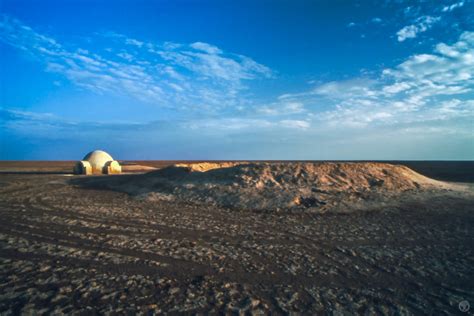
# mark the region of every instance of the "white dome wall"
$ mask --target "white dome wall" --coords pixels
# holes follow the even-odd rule
[[[122,172],[122,169],[119,163],[113,159],[111,155],[104,151],[100,150],[96,150],[89,153],[84,157],[82,161],[78,162],[74,168],[74,173],[79,174],[117,174]]]
[[[107,163],[107,162],[115,160],[109,155],[109,154],[104,151],[100,150],[96,150],[94,151],[89,153],[85,156],[83,160],[87,160],[90,164],[92,168],[92,173],[96,174],[100,174],[104,173],[104,168]]]

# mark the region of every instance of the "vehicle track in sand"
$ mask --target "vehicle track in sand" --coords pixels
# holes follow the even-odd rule
[[[198,312],[204,313],[234,311],[286,313],[317,313],[321,311],[399,313],[435,313],[442,310],[455,313],[460,299],[474,300],[474,230],[473,200],[459,193],[446,191],[424,195],[404,196],[404,201],[354,214],[317,214],[293,210],[266,211],[241,210],[179,202],[152,202],[135,199],[124,193],[82,188],[68,184],[67,178],[59,175],[1,175],[0,200],[0,312],[37,310],[69,312],[75,310],[105,312],[112,310]]]

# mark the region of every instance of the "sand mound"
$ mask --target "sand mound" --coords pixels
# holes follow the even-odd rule
[[[404,166],[379,163],[201,163],[197,164],[181,164],[145,174],[126,178],[120,177],[98,179],[100,186],[129,193],[150,200],[176,200],[197,203],[206,203],[229,207],[253,209],[272,209],[293,207],[310,208],[325,210],[339,205],[355,207],[359,204],[385,197],[390,197],[405,191],[426,189],[444,185],[442,183],[423,176]]]
[[[138,173],[149,172],[155,170],[157,170],[157,168],[149,166],[139,165],[133,164],[130,164],[126,165],[122,165],[122,172],[125,173]]]
[[[210,170],[217,169],[233,167],[239,165],[245,164],[247,163],[237,162],[227,162],[217,163],[201,162],[203,163],[179,164],[175,164],[174,167],[183,168],[185,168],[190,171],[195,172],[193,171],[205,172]]]

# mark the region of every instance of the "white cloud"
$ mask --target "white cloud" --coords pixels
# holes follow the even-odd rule
[[[219,55],[206,53],[187,51],[160,51],[160,56],[174,65],[185,68],[195,73],[205,79],[213,79],[227,82],[232,84],[239,85],[241,80],[254,79],[260,75],[266,75],[269,71],[266,67],[262,69],[255,68],[253,65],[249,67],[245,60],[235,60],[227,57],[223,57]]]
[[[144,43],[135,39],[133,39],[127,38],[125,41],[126,44],[139,47],[140,49],[144,44]]]
[[[363,96],[368,97],[372,96],[376,93],[371,88],[373,81],[369,79],[363,78],[357,78],[359,79],[354,79],[342,81],[334,81],[319,85],[312,90],[311,94],[318,95],[326,96],[337,99],[359,96]]]
[[[117,54],[117,56],[118,56],[130,62],[134,60],[134,56],[131,54],[125,52]]]
[[[306,121],[300,120],[282,120],[278,123],[280,123],[280,125],[286,128],[297,129],[307,129],[310,127],[310,123]]]
[[[426,31],[432,27],[436,22],[440,21],[440,17],[425,16],[421,16],[416,20],[414,24],[406,26],[401,29],[396,33],[398,41],[401,42],[411,38],[416,38],[418,34]]]
[[[102,94],[109,93],[129,96],[144,102],[151,103],[161,106],[188,108],[204,108],[210,110],[217,110],[243,102],[239,92],[248,88],[246,82],[261,78],[270,78],[273,72],[267,67],[258,63],[246,56],[226,53],[217,47],[208,43],[196,42],[189,45],[168,42],[162,43],[154,43],[142,41],[111,32],[96,35],[101,42],[112,39],[114,49],[94,50],[60,44],[53,38],[40,34],[20,21],[5,15],[0,15],[0,40],[27,53],[45,65],[45,69],[62,75],[79,87]]]
[[[408,83],[404,82],[395,82],[397,83],[383,87],[383,92],[390,93],[388,94],[393,94],[401,92],[406,90],[410,88],[410,86]]]
[[[233,109],[222,118],[214,118],[206,112],[206,119],[186,120],[177,123],[179,132],[191,128],[200,132],[208,131],[216,134],[271,131],[279,135],[304,133],[309,136],[319,131],[338,131],[344,129],[360,132],[366,129],[391,128],[409,133],[423,129],[420,124],[436,126],[441,122],[450,122],[454,120],[470,121],[471,125],[447,125],[432,131],[456,130],[463,134],[472,133],[472,122],[474,114],[474,32],[464,32],[456,43],[438,43],[432,51],[408,57],[398,65],[385,70],[380,75],[328,82],[316,85],[307,91],[283,94],[273,102],[262,102],[260,107],[253,103],[249,104],[241,94],[247,94],[247,81],[273,76],[271,70],[248,57],[229,53],[213,45],[201,42],[189,44],[171,43],[152,43],[130,39],[122,35],[108,35],[115,43],[114,50],[100,51],[68,46],[37,32],[18,21],[7,18],[0,22],[0,40],[29,54],[44,63],[46,70],[62,75],[78,86],[99,93],[126,94],[137,99],[161,105],[179,104],[184,109]],[[46,116],[38,119],[36,130],[56,128],[55,121]],[[8,123],[15,128],[27,130],[34,120],[30,118]],[[239,109],[239,114],[235,116],[235,109]],[[471,130],[467,130],[464,126],[470,126]]]
[[[472,91],[474,80],[474,32],[464,32],[456,43],[449,45],[442,43],[436,45],[435,51],[431,54],[420,54],[412,56],[395,68],[385,70],[384,74],[406,84],[410,84],[411,92],[423,96],[444,95],[448,95],[464,93]]]
[[[332,128],[366,128],[370,126],[394,126],[415,125],[424,122],[432,122],[452,120],[474,120],[474,32],[464,32],[455,43],[450,44],[442,43],[436,45],[434,51],[428,54],[418,54],[411,56],[395,67],[386,69],[377,77],[371,79],[359,78],[323,83],[306,92],[290,94],[284,94],[279,97],[280,102],[300,102],[305,109],[325,109],[318,112],[307,111],[304,114],[311,118],[312,126]]]
[[[452,11],[457,8],[459,8],[463,6],[464,6],[465,2],[464,1],[460,1],[460,2],[455,3],[451,5],[445,6],[443,7],[442,11],[444,12],[448,12]]]
[[[298,102],[301,100],[315,98],[325,98],[336,101],[338,100],[363,97],[370,98],[374,97],[377,93],[373,88],[376,82],[374,80],[366,78],[356,78],[354,79],[337,81],[333,81],[317,85],[311,91],[300,93],[289,93],[283,94],[278,97],[279,100],[289,102],[289,101]]]
[[[201,42],[197,42],[190,44],[190,48],[191,47],[197,50],[203,51],[209,54],[221,54],[222,52],[222,50],[221,50],[217,47],[216,46]]]
[[[273,123],[267,120],[260,119],[238,118],[222,118],[218,119],[207,119],[192,121],[185,122],[181,124],[182,128],[188,129],[217,130],[239,130],[256,129],[267,128],[273,126]]]
[[[303,103],[299,102],[286,101],[284,102],[278,102],[270,105],[258,107],[257,112],[267,115],[288,115],[302,113],[306,111],[304,107]]]
[[[434,107],[432,115],[437,119],[447,119],[455,117],[474,116],[474,100],[462,101],[454,98],[440,103],[438,106]]]

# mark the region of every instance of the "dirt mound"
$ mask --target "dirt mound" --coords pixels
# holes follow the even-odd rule
[[[425,177],[404,166],[379,163],[200,163],[198,164],[180,164],[146,174],[126,178],[120,177],[97,179],[102,187],[122,191],[150,200],[176,200],[195,203],[206,203],[229,207],[252,209],[272,209],[298,207],[305,208],[315,208],[322,211],[339,206],[349,206],[353,208],[359,205],[389,197],[409,190],[420,190],[442,186],[443,183]]]

